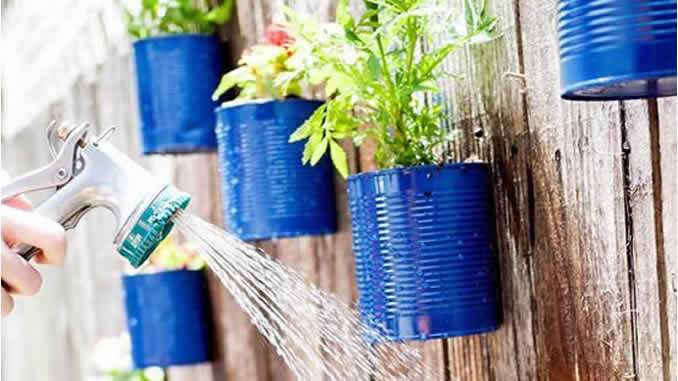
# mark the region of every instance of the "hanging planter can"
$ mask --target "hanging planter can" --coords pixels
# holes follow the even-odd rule
[[[627,0],[603,1],[579,0],[559,0],[558,14],[559,18],[560,51],[562,98],[576,100],[617,100],[669,96],[676,95],[676,21],[677,5],[676,0],[659,0],[649,1]]]
[[[483,163],[470,163],[392,169],[353,175],[348,178],[349,209],[351,213],[360,309],[363,321],[368,325],[367,338],[371,340],[401,341],[434,339],[473,334],[494,330],[500,325],[501,315],[495,236],[493,201],[488,165]]]
[[[284,100],[267,100],[253,101],[220,107],[217,111],[217,134],[224,204],[225,225],[227,229],[244,240],[256,240],[335,233],[337,229],[333,180],[333,169],[329,158],[325,157],[315,166],[303,166],[301,160],[304,142],[288,143],[289,137],[323,102],[292,98]]]
[[[223,61],[220,42],[216,37],[207,35],[171,35],[141,39],[134,43],[134,49],[138,89],[137,93],[141,120],[142,149],[144,154],[163,153],[183,153],[216,150],[216,139],[214,133],[214,108],[216,104],[211,99],[212,92],[219,83],[223,67]]]
[[[154,366],[162,367],[193,364],[210,361],[211,357],[210,328],[210,307],[206,276],[203,270],[175,270],[155,273],[123,275],[124,296],[127,315],[127,321],[131,339],[134,366],[138,369]]]

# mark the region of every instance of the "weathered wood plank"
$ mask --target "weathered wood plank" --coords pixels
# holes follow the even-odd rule
[[[352,258],[350,254],[350,243],[347,221],[343,215],[340,219],[340,231],[336,236],[287,238],[259,244],[266,252],[299,271],[306,276],[309,281],[328,291],[338,290],[351,301],[355,294],[355,288],[353,280]],[[301,12],[315,14],[321,21],[331,18],[334,8],[334,2],[330,1],[315,2],[301,1],[279,1],[246,0],[238,2],[238,24],[242,38],[239,48],[246,47],[260,41],[267,26],[272,22],[282,18],[282,8],[283,4]],[[291,380],[295,377],[271,347],[268,357],[271,378],[278,380]],[[345,187],[337,189],[337,200],[345,200]],[[339,211],[346,211],[346,206],[339,202]],[[236,51],[232,50],[232,54],[236,57],[240,55],[240,50]],[[321,377],[316,368],[316,374]]]
[[[247,315],[215,276],[210,276],[210,289],[213,303],[215,331],[215,359],[213,372],[215,380],[227,379],[270,380],[266,342],[251,323]],[[177,156],[168,166],[174,170],[176,185],[193,195],[193,199],[188,210],[211,222],[221,225],[222,218],[221,190],[218,160],[215,153]],[[181,369],[181,375],[185,379],[196,379],[199,373],[192,373]],[[199,368],[195,372],[202,372]]]
[[[202,381],[204,380],[209,381],[213,379],[212,366],[208,363],[188,366],[177,366],[166,369],[167,381],[194,381],[198,380]]]
[[[217,380],[225,379],[263,381],[273,380],[273,372],[277,371],[280,367],[276,360],[277,356],[265,339],[256,329],[245,312],[240,307],[234,299],[214,276],[211,287],[219,292],[215,318],[219,323],[220,339],[217,343],[217,355],[214,372]],[[220,37],[227,41],[227,63],[235,66],[243,50],[259,41],[271,18],[267,0],[237,0],[236,5],[236,16],[230,23],[219,30]],[[258,242],[254,245],[265,251],[270,255],[275,256],[276,252],[272,243]]]
[[[661,205],[662,196],[658,122],[656,101],[630,101],[623,103],[624,128],[622,154],[628,159],[628,168],[626,174],[628,183],[626,193],[628,213],[633,217],[628,222],[631,235],[628,241],[631,250],[630,269],[631,292],[635,299],[635,308],[631,311],[632,320],[635,330],[631,344],[634,348],[637,376],[639,380],[670,380],[664,371],[663,350],[663,337],[667,332],[668,326],[661,302],[661,294],[666,294],[664,279],[666,275],[665,261],[661,237],[663,223]]]
[[[533,293],[531,256],[533,243],[531,235],[531,190],[529,129],[524,116],[525,104],[522,55],[522,44],[515,2],[496,2],[491,2],[491,12],[499,17],[499,28],[503,33],[502,37],[488,44],[476,46],[455,53],[445,64],[445,70],[462,75],[460,80],[443,82],[442,87],[447,107],[453,114],[453,123],[445,127],[458,129],[457,138],[450,148],[449,160],[461,161],[474,157],[491,162],[494,174],[499,264],[504,321],[499,330],[489,334],[448,340],[449,367],[451,380],[481,380],[500,379],[533,380],[536,371],[532,307]],[[463,1],[453,1],[454,6],[463,7]]]
[[[660,280],[660,297],[662,318],[667,320],[668,327],[663,327],[663,363],[665,379],[675,380],[678,376],[678,329],[675,319],[678,314],[677,302],[678,298],[678,276],[676,272],[678,268],[678,256],[677,223],[678,210],[677,206],[678,194],[677,180],[678,147],[676,127],[677,120],[676,97],[658,100],[658,107],[659,125],[658,138],[660,158],[661,188],[661,200],[655,199],[655,209],[659,208],[662,212],[662,234],[658,251],[663,254],[664,261],[663,265],[665,274],[664,278]]]
[[[221,309],[219,313],[224,326],[225,337],[223,351],[226,355],[223,359],[223,375],[214,378],[218,380],[251,380],[262,381],[274,379],[271,370],[270,364],[271,348],[266,340],[251,322],[248,316],[220,282],[214,287],[220,287],[223,293]],[[275,249],[272,244],[264,243],[256,243],[255,245],[271,255],[275,256]]]
[[[634,305],[629,290],[629,263],[627,217],[624,203],[625,197],[624,163],[620,154],[622,143],[621,115],[617,104],[563,102],[559,96],[558,46],[556,26],[556,2],[541,0],[524,0],[518,2],[528,91],[527,116],[530,127],[534,185],[534,226],[535,240],[534,263],[537,326],[536,333],[538,378],[546,380],[576,380],[622,379],[634,376],[634,352],[631,343],[634,332],[630,312]]]
[[[152,157],[155,173],[162,170],[171,172],[170,176],[177,187],[192,195],[192,199],[187,211],[215,224],[221,224],[221,198],[216,153],[201,153],[173,157]],[[218,378],[213,378],[212,366],[208,363],[191,366],[169,367],[167,371],[169,381],[200,380],[210,381]],[[210,285],[211,301],[218,306],[222,304],[221,293],[215,285]],[[223,332],[224,328],[218,325],[223,322],[220,315],[224,312],[220,310],[213,322],[215,332]],[[222,337],[215,335],[215,342],[220,343]],[[215,277],[209,276],[210,283],[215,282]],[[217,354],[220,348],[216,348]]]

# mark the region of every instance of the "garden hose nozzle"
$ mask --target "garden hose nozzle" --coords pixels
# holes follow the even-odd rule
[[[56,192],[34,208],[34,212],[57,221],[66,229],[72,229],[89,210],[98,207],[104,207],[112,212],[116,220],[116,232],[113,242],[120,254],[136,268],[143,264],[157,246],[169,233],[173,226],[171,218],[180,209],[185,209],[191,197],[167,183],[159,180],[104,140],[114,129],[107,131],[99,137],[88,137],[89,125],[53,124],[48,127],[47,134],[50,152],[53,160],[50,164],[25,174],[2,188],[2,200],[34,191],[56,188]],[[14,249],[27,260],[40,250],[20,243]]]

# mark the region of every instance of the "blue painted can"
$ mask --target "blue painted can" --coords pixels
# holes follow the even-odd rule
[[[675,0],[559,0],[558,14],[559,20],[562,98],[573,100],[615,100],[658,97],[676,95],[676,22],[677,4]]]
[[[171,35],[141,39],[135,42],[134,46],[138,91],[137,91],[141,123],[142,147],[144,154],[163,153],[181,153],[216,150],[216,139],[214,133],[214,108],[218,105],[211,100],[211,95],[219,83],[224,65],[220,42],[216,37],[205,35]]]
[[[501,323],[498,264],[495,248],[495,232],[493,198],[488,165],[483,163],[469,163],[392,169],[353,175],[348,178],[348,193],[352,224],[360,309],[363,320],[373,332],[365,335],[370,340],[402,341],[435,339],[474,334],[495,330]],[[375,337],[374,332],[384,337]]]
[[[127,321],[131,339],[134,366],[138,369],[153,366],[162,367],[193,364],[210,361],[211,357],[210,326],[210,308],[206,277],[203,270],[175,270],[163,272],[123,276],[124,296],[127,314]]]
[[[301,161],[304,142],[288,143],[289,137],[323,102],[300,99],[254,101],[217,108],[217,134],[224,204],[225,228],[245,240],[258,240],[333,233],[337,230],[332,164],[327,156],[314,166],[303,166]]]

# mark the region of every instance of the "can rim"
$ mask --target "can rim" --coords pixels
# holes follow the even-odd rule
[[[407,174],[407,172],[418,172],[434,170],[449,169],[454,169],[458,170],[465,169],[482,169],[489,170],[490,166],[489,162],[471,162],[467,163],[463,162],[456,162],[452,163],[445,163],[440,165],[435,164],[407,167],[401,167],[378,170],[348,175],[348,181],[356,181],[360,179],[369,178],[392,175],[395,174]]]
[[[144,272],[140,271],[124,273],[122,275],[123,278],[132,278],[149,277],[168,274],[169,273],[183,273],[188,272],[193,273],[204,272],[205,270],[204,268],[198,269],[178,268],[174,268],[176,269],[171,269],[161,270],[153,272]]]
[[[676,70],[657,70],[659,71],[645,72],[640,75],[636,74],[630,74],[624,75],[590,79],[590,80],[576,82],[562,87],[561,97],[566,100],[588,100],[593,101],[638,99],[641,98],[651,98],[672,96],[676,95],[675,88],[673,93],[669,94],[661,94],[645,92],[625,95],[616,95],[612,93],[607,96],[585,95],[579,93],[580,91],[597,87],[605,87],[632,81],[642,81],[657,80],[667,78],[675,78],[676,74]]]
[[[321,100],[311,99],[292,97],[282,99],[272,98],[266,98],[246,100],[236,101],[238,100],[228,101],[223,103],[214,109],[215,113],[219,113],[219,112],[224,110],[237,108],[251,106],[258,106],[271,103],[290,103],[307,102],[321,104],[325,102]]]
[[[199,33],[177,33],[175,34],[165,34],[149,36],[149,37],[138,38],[132,43],[135,45],[146,43],[154,41],[172,39],[182,39],[187,38],[194,39],[212,39],[220,41],[215,34]]]

